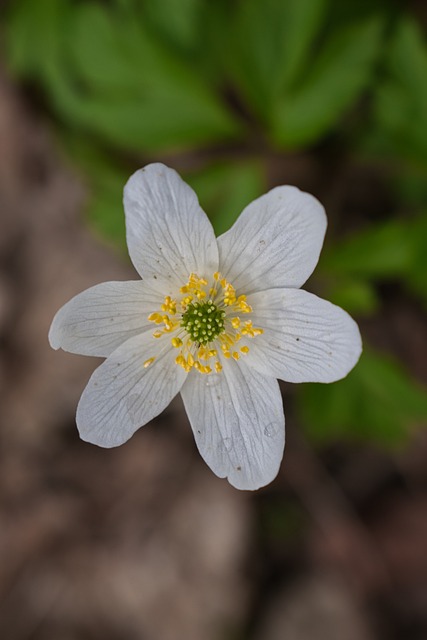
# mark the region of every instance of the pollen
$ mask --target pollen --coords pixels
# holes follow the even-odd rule
[[[148,320],[157,325],[152,337],[159,339],[169,334],[171,346],[179,351],[174,362],[188,373],[193,369],[199,373],[208,375],[213,372],[220,373],[223,369],[221,358],[238,360],[249,352],[249,347],[245,345],[239,348],[236,344],[243,338],[252,339],[263,333],[263,328],[253,326],[253,320],[240,318],[242,314],[251,314],[253,311],[244,294],[237,295],[235,287],[218,271],[207,278],[191,272],[187,282],[182,284],[176,297],[166,296],[160,307],[148,316]],[[155,358],[153,357],[143,363],[145,368],[151,365]],[[167,347],[160,341],[162,351]]]

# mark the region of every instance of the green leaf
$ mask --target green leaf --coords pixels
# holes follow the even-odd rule
[[[398,363],[389,357],[365,349],[361,359],[352,372],[343,380],[330,385],[305,385],[298,397],[298,407],[308,433],[314,439],[320,442],[328,442],[341,438],[363,441],[372,441],[385,445],[395,445],[404,442],[413,427],[420,425],[427,420],[427,392],[407,374]]]
[[[123,253],[127,253],[125,235],[125,220],[123,212],[122,199],[123,182],[118,175],[115,179],[108,182],[93,183],[92,188],[89,193],[89,197],[87,205],[87,216],[89,224],[98,234],[112,244],[120,249]]]
[[[427,303],[427,289],[425,285],[427,278],[427,214],[406,220],[392,220],[373,227],[353,235],[337,244],[323,254],[319,267],[324,277],[331,278],[356,279],[360,281],[377,279],[398,278],[404,283],[406,287],[419,296]]]
[[[193,146],[236,136],[241,128],[216,93],[206,83],[204,77],[178,56],[170,52],[149,34],[138,13],[129,7],[101,5],[91,1],[69,5],[66,0],[24,0],[24,9],[11,14],[10,43],[12,65],[26,75],[30,74],[39,79],[61,118],[77,130],[84,130],[121,147],[148,152]]]
[[[291,83],[306,60],[311,45],[323,22],[327,0],[265,0],[246,0],[239,3],[232,22],[230,33],[231,46],[228,63],[234,78],[248,101],[260,115],[268,118],[275,100],[283,89]]]
[[[115,17],[112,12],[93,2],[87,2],[78,6],[74,11],[68,31],[66,45],[67,61],[74,74],[78,77],[80,82],[93,91],[106,91],[117,92],[124,91],[136,94],[140,88],[141,82],[141,61],[130,54],[129,49],[121,34],[125,28],[127,38],[129,37],[127,26],[128,19],[125,14],[118,12]]]
[[[260,163],[256,161],[246,161],[244,162],[225,162],[213,165],[196,174],[191,175],[187,177],[188,181],[197,193],[202,207],[209,214],[217,236],[226,231],[235,221],[245,206],[265,191],[265,178],[263,169]]]
[[[151,38],[145,28],[126,14],[115,15],[98,5],[89,3],[79,6],[74,32],[71,28],[68,53],[76,75],[77,86],[83,79],[88,90],[81,94],[80,108],[76,118],[92,131],[118,145],[137,150],[153,151],[176,147],[185,147],[235,135],[238,130],[236,123],[217,97],[208,87],[201,78],[177,57],[173,56],[156,41]]]
[[[339,306],[345,309],[351,314],[366,315],[371,315],[378,309],[379,305],[378,297],[372,284],[360,279],[340,278],[328,287],[327,299]]]
[[[187,50],[193,49],[199,43],[200,21],[203,17],[203,13],[205,8],[203,0],[145,0],[144,7],[144,15],[150,24],[156,31],[160,35],[167,41],[172,44],[178,49]]]
[[[427,49],[420,27],[411,18],[406,18],[398,23],[396,31],[389,46],[389,53],[386,70],[386,78],[376,92],[375,108],[376,124],[383,136],[384,140],[383,146],[385,150],[391,146],[395,153],[402,155],[427,165]]]
[[[362,279],[400,278],[408,288],[417,294],[427,302],[427,290],[425,284],[427,280],[427,214],[408,220],[393,220],[371,228],[354,235],[336,245],[322,257],[320,268],[325,274],[356,277]]]
[[[326,133],[355,101],[368,85],[372,78],[374,66],[382,39],[383,24],[381,19],[376,17],[365,20],[353,26],[341,29],[334,33],[315,57],[312,65],[299,85],[286,92],[276,106],[273,130],[274,141],[287,148],[296,148],[313,142]]]
[[[21,76],[35,77],[40,79],[49,78],[56,70],[61,45],[60,40],[61,30],[65,28],[69,21],[70,11],[68,0],[22,0],[12,5],[6,17],[6,44],[7,62],[12,72]]]
[[[391,220],[351,235],[347,238],[337,243],[322,256],[321,268],[337,274],[377,278],[399,276],[410,268],[413,260],[413,250],[414,242],[418,242],[418,236],[420,222],[397,220]]]
[[[130,174],[130,170],[113,161],[107,153],[77,136],[70,136],[62,135],[62,143],[68,153],[82,173],[82,179],[87,188],[88,196],[86,207],[86,213],[89,224],[98,234],[121,250],[126,251],[125,222],[122,199],[124,186]]]

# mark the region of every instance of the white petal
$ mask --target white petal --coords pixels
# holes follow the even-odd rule
[[[239,489],[254,490],[271,482],[277,474],[283,455],[285,433],[283,408],[281,395],[277,380],[267,378],[248,368],[242,361],[236,362],[232,360],[223,362],[223,371],[218,374],[203,375],[193,370],[190,374],[181,392],[200,454],[216,475],[227,478],[232,485]]]
[[[218,238],[220,261],[220,271],[240,293],[249,293],[275,287],[300,287],[308,278],[317,264],[324,238],[327,222],[323,206],[314,197],[291,186],[282,186],[274,189],[254,201],[246,207],[231,229]]]
[[[175,294],[178,288],[187,282],[190,273],[195,273],[201,276],[210,276],[218,269],[218,250],[215,235],[211,224],[199,204],[196,194],[180,177],[175,171],[159,163],[149,165],[133,174],[124,188],[124,206],[126,215],[127,241],[130,255],[135,267],[149,285],[158,286],[166,293]]]
[[[82,439],[104,447],[112,447],[120,445],[129,439],[137,429],[144,425],[160,413],[179,391],[187,375],[181,367],[175,364],[176,350],[169,346],[169,338],[153,339],[151,331],[130,339],[122,345],[99,367],[95,371],[82,395],[77,411],[77,425]],[[156,356],[156,360],[148,367],[144,369],[144,361]]]
[[[160,295],[146,290],[142,281],[131,281],[129,282],[106,282],[90,288],[74,297],[59,310],[53,319],[49,333],[49,339],[51,346],[55,349],[61,348],[67,351],[84,355],[107,357],[120,345],[131,337],[141,333],[153,326],[147,319],[149,314],[158,310],[164,298]]]
[[[255,312],[250,316],[254,326],[263,328],[264,333],[251,340],[249,354],[245,357],[247,362],[266,375],[271,375],[289,382],[332,382],[343,378],[356,365],[362,350],[361,336],[357,324],[345,311],[329,302],[303,290],[287,289],[273,289],[251,295],[248,299]]]

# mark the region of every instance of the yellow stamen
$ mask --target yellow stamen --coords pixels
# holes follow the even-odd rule
[[[143,367],[146,368],[150,366],[155,360],[155,357],[151,357],[144,362]]]
[[[176,314],[176,301],[171,298],[170,296],[166,296],[164,303],[161,307],[162,310],[167,312],[171,314],[172,315]]]
[[[188,280],[180,289],[180,295],[174,299],[169,295],[164,298],[159,310],[149,315],[148,320],[158,326],[152,337],[158,338],[171,333],[170,340],[172,347],[179,350],[175,362],[187,372],[193,368],[203,374],[210,374],[213,370],[218,373],[224,368],[217,359],[219,349],[225,358],[238,360],[249,352],[249,347],[245,345],[239,349],[237,345],[242,336],[253,338],[263,333],[261,327],[254,327],[251,320],[244,321],[240,318],[242,313],[252,313],[252,308],[247,302],[246,294],[237,296],[234,286],[218,272],[214,272],[209,289],[208,280],[195,273],[190,273]],[[144,363],[144,367],[149,367],[156,358],[152,357]]]
[[[233,305],[236,301],[235,291],[234,287],[223,279],[222,281],[221,279],[221,285],[223,286],[224,292],[224,304],[228,306],[229,306]]]
[[[242,295],[237,298],[237,299],[236,303],[241,311],[244,313],[249,313],[253,311],[252,307],[246,302],[246,295]]]
[[[163,321],[162,315],[158,313],[153,313],[148,316],[148,320],[157,324],[161,324]]]
[[[253,327],[252,321],[247,321],[244,323],[244,327],[241,331],[241,335],[246,335],[250,337],[255,337],[255,336],[263,334],[263,329],[255,327]]]

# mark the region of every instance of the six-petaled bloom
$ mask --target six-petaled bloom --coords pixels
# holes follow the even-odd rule
[[[361,354],[361,339],[357,325],[344,310],[300,289],[317,264],[327,224],[323,207],[314,197],[290,186],[277,187],[247,206],[230,230],[217,238],[193,191],[174,171],[161,164],[153,164],[136,172],[123,189],[129,254],[142,280],[99,284],[79,294],[57,312],[48,335],[53,348],[107,358],[93,373],[77,408],[77,423],[82,439],[109,448],[126,442],[135,431],[159,414],[180,391],[201,455],[217,476],[226,478],[239,489],[257,489],[275,479],[283,456],[285,436],[283,405],[277,378],[291,382],[333,382],[347,375]]]

